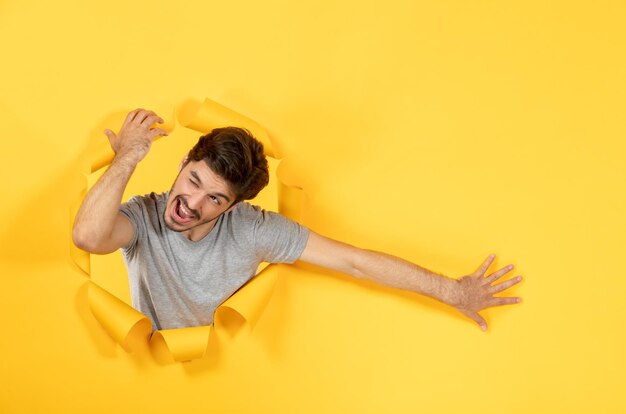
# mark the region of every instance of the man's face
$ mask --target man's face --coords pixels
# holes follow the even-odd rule
[[[217,218],[223,213],[234,207],[235,195],[226,181],[212,171],[204,161],[189,161],[181,170],[171,189],[164,215],[164,219],[167,227],[174,231],[183,232],[191,240],[197,241],[204,237],[213,227]]]

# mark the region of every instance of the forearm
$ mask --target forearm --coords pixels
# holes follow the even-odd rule
[[[379,284],[411,291],[428,296],[453,306],[459,302],[459,285],[457,280],[432,272],[415,264],[391,255],[374,251],[357,249],[353,257],[353,267],[352,274],[357,277],[373,281]]]
[[[111,165],[86,195],[78,211],[74,222],[73,237],[76,244],[96,243],[109,237],[113,230],[125,189],[137,163],[132,157],[115,157]]]
[[[457,279],[453,279],[430,271],[415,264],[387,254],[358,248],[320,235],[312,231],[300,259],[306,262],[334,270],[350,274],[358,278],[367,279],[379,284],[415,292],[434,298],[455,308],[478,323],[484,331],[488,326],[478,312],[484,308],[521,302],[519,297],[494,297],[493,295],[505,290],[521,281],[521,277],[514,278],[496,285],[491,285],[513,268],[512,264],[485,277],[489,266],[493,261],[496,255],[491,255],[476,272]]]

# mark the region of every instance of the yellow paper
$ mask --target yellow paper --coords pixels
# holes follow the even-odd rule
[[[626,52],[626,1],[451,1],[189,2],[145,1],[61,2],[5,1],[0,4],[3,67],[0,106],[3,131],[1,180],[3,187],[1,241],[3,332],[0,341],[0,414],[147,412],[219,413],[448,412],[535,414],[626,414],[626,302],[626,279],[620,270],[626,246]],[[91,135],[109,144],[101,129],[119,127],[128,108],[168,106],[195,95],[201,103],[205,95],[260,122],[302,176],[306,224],[327,236],[363,247],[390,253],[456,279],[473,270],[489,253],[497,253],[497,269],[511,262],[526,280],[510,292],[525,299],[522,305],[484,310],[490,326],[486,333],[438,302],[310,266],[280,266],[278,287],[249,340],[222,341],[212,337],[208,345],[233,347],[190,364],[161,368],[115,347],[88,310],[86,286],[81,307],[81,287],[89,282],[69,257],[67,213],[78,192],[68,174],[91,169],[81,151]],[[136,171],[127,189],[168,190],[180,161],[199,133],[177,126],[177,131],[155,143],[155,151],[167,146],[172,162],[153,167],[164,158],[151,151]],[[91,256],[91,280],[112,294],[104,273],[96,275],[96,256]],[[143,185],[144,171],[158,177],[163,186]],[[112,277],[124,280],[122,269]],[[175,143],[185,134],[185,145]]]
[[[161,330],[154,332],[150,340],[150,348],[156,359],[160,361],[166,361],[170,358],[178,362],[182,362],[202,358],[206,351],[211,331],[211,326],[199,326],[177,329]]]
[[[110,164],[115,156],[115,153],[111,147],[107,137],[102,137],[94,142],[89,149],[87,156],[90,161],[90,172],[93,172],[102,168]],[[165,122],[162,124],[155,124],[151,127],[162,129],[170,133],[174,130],[175,124],[173,112],[171,115],[166,116],[160,115]],[[163,137],[159,134],[155,139],[155,141]]]
[[[278,186],[278,203],[279,213],[295,221],[299,221],[301,218],[303,191],[301,187],[294,185],[289,176],[285,171],[282,161],[277,170]]]
[[[90,308],[94,316],[108,333],[127,351],[132,351],[138,349],[141,345],[146,343],[152,331],[152,326],[151,322],[147,317],[92,282],[89,284],[88,295]]]
[[[212,326],[202,326],[156,331],[151,335],[151,321],[145,316],[108,291],[92,282],[89,286],[89,303],[93,314],[107,332],[129,352],[149,343],[153,356],[158,360],[187,361],[200,358],[205,354]],[[251,331],[258,321],[271,298],[277,278],[277,267],[262,262],[257,270],[257,275],[216,309],[214,317],[216,331],[223,331],[233,336],[245,326]],[[272,145],[264,129],[255,122],[208,99],[202,104],[190,101],[181,107],[179,118],[185,125],[202,132],[207,132],[216,127],[230,125],[242,126],[250,130],[253,135],[263,141],[266,154],[272,155]],[[268,156],[271,171],[276,171],[276,184],[270,184],[270,191],[265,191],[263,205],[268,205],[290,218],[298,220],[300,216],[302,190],[296,187],[286,173],[282,172],[280,162]],[[113,152],[109,147],[108,151],[90,149],[91,173],[85,176],[85,189],[71,210],[72,222],[85,193],[95,185],[113,158]],[[90,255],[73,246],[71,253],[73,259],[86,273],[90,274]]]
[[[214,322],[217,330],[223,329],[228,331],[231,336],[241,329],[246,324],[251,331],[258,321],[268,303],[271,298],[277,278],[277,266],[270,266],[265,269],[257,276],[252,279],[238,291],[224,302],[215,312]]]
[[[70,256],[74,262],[86,275],[90,274],[90,254],[79,248],[72,242],[70,237]],[[83,174],[85,188],[80,193],[70,207],[70,234],[72,234],[73,225],[76,215],[85,196],[87,191],[87,179]]]
[[[203,103],[192,100],[187,101],[180,106],[178,110],[178,119],[181,125],[206,134],[215,128],[233,126],[247,129],[251,134],[263,144],[265,154],[269,156],[276,157],[273,144],[266,130],[255,121],[236,112],[218,103],[207,98]]]

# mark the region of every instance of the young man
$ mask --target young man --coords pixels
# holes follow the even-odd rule
[[[136,166],[148,153],[154,138],[168,133],[153,126],[164,121],[152,111],[138,109],[129,113],[117,135],[109,130],[105,132],[116,155],[109,168],[85,197],[74,222],[73,240],[78,247],[91,253],[106,254],[121,248],[128,268],[133,306],[152,319],[155,330],[212,324],[215,309],[253,276],[260,262],[291,263],[300,260],[386,285],[426,295],[452,306],[476,322],[485,331],[488,325],[478,312],[489,307],[518,303],[520,298],[492,296],[520,282],[520,276],[492,285],[514,267],[509,265],[485,277],[485,273],[496,255],[490,255],[475,273],[456,280],[436,274],[404,260],[382,253],[360,249],[322,236],[276,213],[264,211],[243,201],[254,198],[269,181],[268,168],[262,145],[245,130],[234,127],[216,129],[201,138],[182,163],[178,176],[169,192],[131,198],[127,203],[121,204],[124,190]]]

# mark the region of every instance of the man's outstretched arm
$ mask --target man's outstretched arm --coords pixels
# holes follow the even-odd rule
[[[116,155],[109,168],[87,194],[77,213],[73,227],[72,240],[79,248],[94,253],[102,254],[112,252],[125,245],[132,239],[134,229],[130,222],[119,210],[124,191],[129,180],[137,165],[147,154],[155,137],[159,135],[167,135],[167,131],[150,127],[157,122],[164,122],[155,112],[138,109],[129,113],[117,135],[108,129],[105,132]]]
[[[300,258],[302,261],[345,273],[360,278],[370,280],[379,284],[411,291],[431,297],[451,306],[475,321],[485,332],[488,323],[477,313],[484,309],[495,306],[519,303],[521,299],[517,297],[493,297],[497,294],[522,281],[521,275],[495,285],[491,285],[514,268],[511,264],[487,276],[487,271],[496,256],[490,255],[475,272],[459,279],[453,279],[432,272],[408,261],[383,253],[362,249],[324,237],[311,231],[307,244]]]

